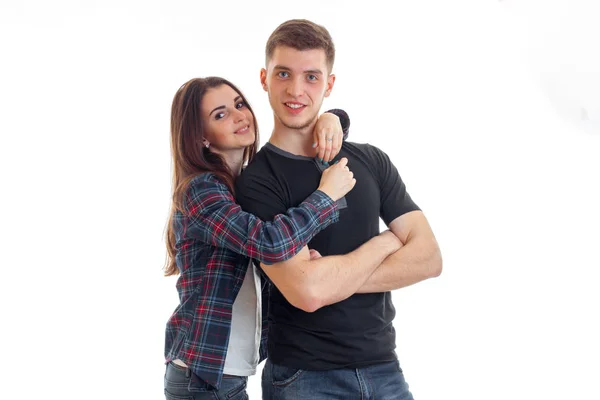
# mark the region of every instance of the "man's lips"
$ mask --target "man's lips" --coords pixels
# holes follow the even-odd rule
[[[293,114],[297,114],[301,113],[306,106],[306,105],[300,103],[292,102],[285,102],[284,104],[289,113]]]
[[[286,107],[294,109],[299,109],[303,107],[305,107],[305,105],[300,103],[291,102],[287,102],[283,104],[287,105],[286,106]]]

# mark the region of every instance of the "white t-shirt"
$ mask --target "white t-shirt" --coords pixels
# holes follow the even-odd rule
[[[247,376],[254,375],[259,361],[259,348],[261,339],[262,319],[261,280],[255,265],[250,261],[243,283],[233,305],[231,329],[228,347],[223,372],[225,374],[239,376]]]

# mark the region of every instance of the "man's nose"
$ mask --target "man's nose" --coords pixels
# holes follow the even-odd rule
[[[297,97],[301,96],[303,93],[303,85],[300,79],[295,79],[291,80],[288,86],[288,94],[292,96]]]

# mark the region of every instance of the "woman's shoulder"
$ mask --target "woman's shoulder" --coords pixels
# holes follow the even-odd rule
[[[204,192],[209,191],[222,192],[229,193],[227,186],[218,175],[211,172],[205,172],[199,174],[195,176],[190,180],[186,190],[188,193],[192,193],[200,191]]]
[[[203,172],[196,175],[190,180],[190,186],[195,185],[209,185],[211,184],[220,186],[225,184],[218,175],[212,172]]]

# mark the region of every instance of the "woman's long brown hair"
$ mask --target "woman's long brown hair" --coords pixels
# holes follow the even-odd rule
[[[171,113],[171,151],[173,164],[172,199],[171,209],[166,232],[167,258],[165,269],[165,277],[180,273],[175,261],[176,250],[175,235],[173,228],[173,218],[176,212],[184,212],[183,207],[184,195],[191,180],[200,174],[210,172],[214,174],[234,193],[234,183],[235,177],[222,157],[212,152],[203,146],[204,130],[201,115],[201,107],[203,98],[208,90],[224,85],[228,85],[240,95],[253,115],[254,113],[246,99],[239,89],[230,82],[222,78],[216,77],[194,78],[181,86],[174,96]],[[256,153],[259,140],[257,123],[254,117],[255,141],[252,145],[246,148],[243,156],[244,164],[250,161]]]

